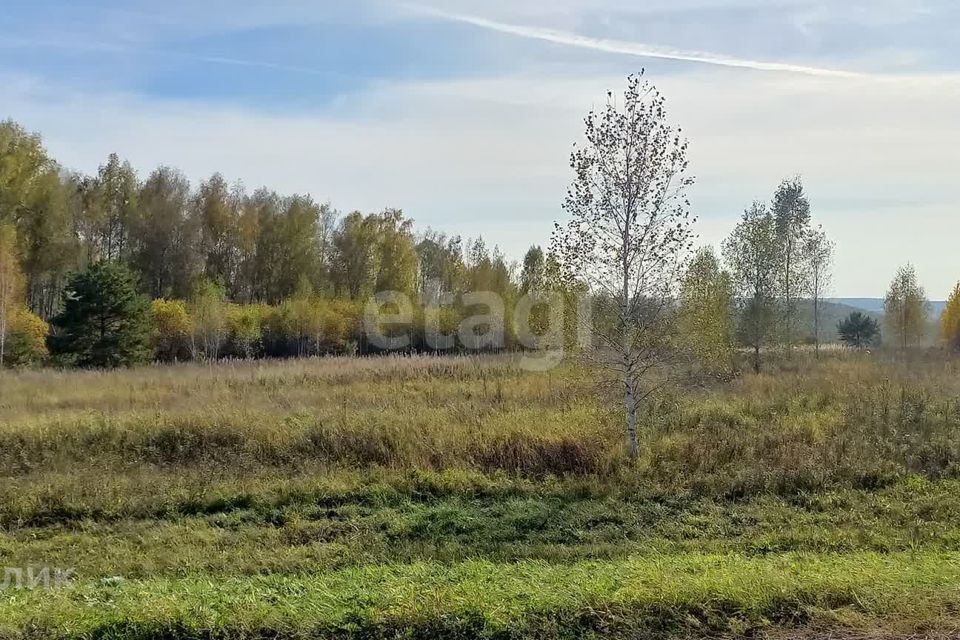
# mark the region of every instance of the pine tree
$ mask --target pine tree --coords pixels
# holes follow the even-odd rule
[[[858,349],[862,349],[874,343],[880,335],[879,323],[872,318],[858,311],[854,311],[846,318],[840,321],[837,328],[841,341],[848,346]]]
[[[150,358],[149,339],[149,300],[139,293],[137,278],[123,264],[104,260],[70,278],[64,294],[63,310],[53,321],[54,333],[51,337],[51,348],[62,360],[81,367],[113,367],[128,366],[146,361]]]

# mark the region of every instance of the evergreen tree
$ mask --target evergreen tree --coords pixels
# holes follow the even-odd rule
[[[854,311],[846,318],[840,321],[838,325],[838,332],[842,342],[850,347],[861,349],[874,343],[880,335],[879,323],[872,318],[858,311]]]
[[[150,357],[149,340],[149,300],[139,293],[139,284],[133,273],[120,263],[104,260],[71,277],[64,293],[63,310],[53,321],[55,330],[50,340],[51,351],[63,360],[81,367],[114,367],[127,366],[147,361]]]

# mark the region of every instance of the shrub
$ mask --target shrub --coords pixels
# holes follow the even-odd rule
[[[155,358],[160,361],[171,362],[189,360],[191,356],[190,339],[193,329],[191,320],[186,305],[183,301],[158,299],[151,303],[152,341]]]
[[[20,307],[14,311],[8,328],[6,349],[4,364],[11,366],[28,366],[43,362],[48,356],[46,341],[50,326],[41,318],[24,307]]]
[[[233,304],[227,308],[227,337],[226,354],[233,357],[250,358],[257,356],[262,350],[263,321],[269,312],[269,307],[265,305],[241,305]]]

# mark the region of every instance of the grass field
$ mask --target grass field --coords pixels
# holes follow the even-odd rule
[[[645,417],[641,460],[627,462],[616,403],[599,396],[587,373],[570,364],[545,374],[524,371],[508,357],[341,359],[156,367],[120,372],[0,372],[0,568],[71,568],[75,575],[69,587],[0,589],[0,638],[423,637],[546,638],[813,634],[890,635],[949,633],[960,623],[960,365],[935,356],[907,364],[866,356],[831,354],[819,363],[798,357],[767,374],[662,394]]]

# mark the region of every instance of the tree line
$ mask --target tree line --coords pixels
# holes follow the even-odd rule
[[[70,301],[85,282],[78,278],[101,263],[122,264],[124,287],[118,286],[117,273],[89,272],[91,278],[110,279],[117,293],[129,285],[134,293],[156,301],[150,315],[154,356],[161,359],[225,355],[298,355],[363,349],[363,338],[358,319],[363,302],[378,291],[397,291],[425,304],[442,294],[454,294],[453,314],[463,316],[467,311],[458,300],[465,291],[494,291],[507,305],[542,285],[547,267],[544,251],[532,246],[520,264],[511,264],[497,247],[489,248],[481,237],[472,241],[430,230],[415,235],[412,222],[397,208],[369,214],[356,211],[344,215],[306,195],[284,196],[264,188],[250,193],[217,173],[194,188],[178,170],[160,166],[142,181],[130,164],[111,154],[93,177],[66,171],[46,152],[40,137],[9,121],[0,123],[0,345],[8,362],[37,359],[48,321],[57,334],[70,312]],[[171,336],[157,336],[180,322],[181,346],[171,347]],[[223,334],[218,346],[194,334]],[[509,343],[510,322],[502,318]],[[50,347],[64,346],[62,340],[52,339]],[[256,327],[262,336],[251,340]]]
[[[112,154],[93,177],[66,171],[49,156],[38,136],[9,121],[0,123],[0,366],[34,363],[53,354],[62,364],[113,366],[144,361],[295,356],[372,352],[362,319],[365,304],[376,292],[396,291],[417,302],[408,323],[411,350],[429,350],[430,310],[445,300],[434,323],[450,334],[476,309],[463,298],[467,292],[494,292],[502,302],[460,346],[480,346],[479,333],[500,331],[496,348],[522,348],[511,313],[522,295],[546,291],[557,292],[569,312],[583,294],[590,297],[593,339],[632,367],[658,354],[688,354],[709,371],[727,376],[736,370],[738,350],[750,349],[753,369],[760,372],[764,353],[776,346],[790,352],[809,334],[818,353],[823,332],[821,311],[831,280],[834,244],[813,220],[810,203],[799,177],[782,180],[769,202],[753,201],[717,253],[709,247],[693,252],[692,218],[685,196],[686,145],[665,122],[662,97],[654,97],[633,79],[625,109],[612,105],[588,122],[588,146],[577,149],[570,160],[577,176],[564,207],[572,216],[567,226],[559,225],[548,252],[532,246],[519,264],[511,264],[496,247],[428,230],[418,234],[400,209],[343,214],[304,195],[284,196],[263,188],[252,193],[216,174],[194,188],[178,170],[160,166],[142,181],[129,164]],[[931,311],[911,265],[899,270],[885,299],[885,329],[891,344],[905,348],[921,343]],[[837,327],[842,341],[859,348],[877,343],[881,325],[865,314],[853,314]],[[960,349],[960,284],[941,319],[944,341]],[[537,307],[531,318],[535,331],[544,331],[549,310]],[[580,320],[566,316],[563,329],[568,344]],[[630,168],[635,184],[610,189]],[[630,132],[635,146],[624,149],[624,131]],[[611,229],[597,224],[607,214]],[[648,211],[644,228],[637,212]]]

